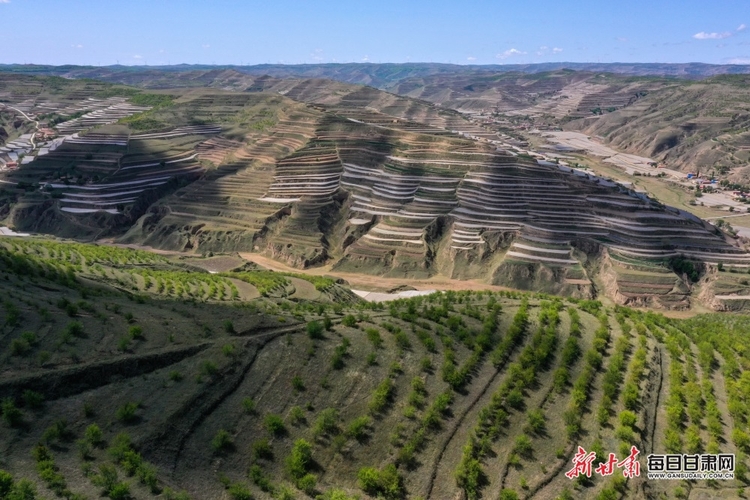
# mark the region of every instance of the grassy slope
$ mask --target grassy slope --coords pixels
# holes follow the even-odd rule
[[[231,497],[240,499],[245,488],[258,498],[289,491],[296,498],[306,497],[298,487],[321,493],[336,487],[363,497],[358,470],[396,464],[400,482],[390,497],[452,498],[460,488],[455,479],[456,470],[477,470],[478,485],[461,480],[470,498],[480,490],[486,498],[496,498],[504,488],[551,498],[568,489],[576,497],[595,497],[611,487],[634,493],[641,483],[596,479],[592,483],[571,482],[562,475],[569,467],[574,444],[613,453],[636,443],[644,453],[669,449],[739,452],[747,447],[744,379],[750,353],[736,340],[749,332],[746,316],[705,315],[686,320],[669,320],[656,314],[512,292],[455,292],[381,306],[362,303],[350,305],[280,299],[199,300],[138,289],[113,279],[111,271],[135,267],[179,273],[177,266],[164,258],[128,250],[79,246],[68,252],[48,243],[37,245],[58,252],[55,261],[4,240],[0,276],[4,315],[0,395],[5,399],[0,437],[4,453],[0,468],[32,481],[45,497],[54,496],[37,470],[31,451],[40,441],[50,452],[70,491],[95,499],[103,490],[94,484],[102,466],[115,465],[119,480],[128,483],[135,498],[151,498],[149,467],[109,453],[119,433],[127,433],[141,458],[155,467],[154,491],[186,488],[191,498],[221,498],[226,485]],[[701,489],[711,496],[732,497],[743,483],[648,484],[643,492],[650,498],[679,487]],[[312,461],[303,470],[317,477],[314,483],[291,474],[286,459],[299,438],[312,444]],[[104,443],[91,447],[79,443],[94,422],[102,430]],[[617,414],[630,407],[637,416],[633,429],[622,429]],[[268,415],[279,415],[284,431],[269,432]],[[687,409],[680,419],[671,418],[664,410],[677,405]],[[373,403],[378,386],[393,387],[379,404]],[[467,443],[485,443],[471,448],[477,464],[464,461]],[[45,402],[36,405],[25,389],[42,393]],[[532,411],[542,416],[542,425],[531,425],[527,416]],[[319,322],[320,335],[306,331],[305,322]],[[519,447],[524,435],[530,439],[531,451]],[[20,420],[14,419],[9,400],[20,409]],[[97,264],[107,271],[104,276],[88,271]],[[131,401],[135,416],[128,418],[125,405]],[[565,354],[575,342],[581,355]],[[351,426],[358,418],[364,425],[358,433]],[[325,315],[334,321],[323,329]],[[270,453],[257,444],[266,440]],[[528,304],[527,318],[519,313]]]

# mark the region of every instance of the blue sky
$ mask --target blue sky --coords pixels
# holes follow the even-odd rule
[[[4,39],[0,53],[0,63],[79,64],[236,64],[346,62],[437,62],[463,64],[500,64],[558,61],[587,62],[693,62],[750,64],[750,3],[746,0],[631,0],[622,2],[557,0],[465,1],[382,0],[376,1],[342,0],[311,1],[273,0],[260,1],[196,0],[131,0],[127,2],[108,0],[0,0],[0,24]]]

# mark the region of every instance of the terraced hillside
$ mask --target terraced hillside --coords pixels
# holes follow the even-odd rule
[[[5,185],[17,187],[6,203],[5,213],[17,228],[93,239],[112,232],[121,232],[135,222],[153,202],[168,193],[187,185],[218,165],[236,161],[245,161],[241,151],[248,141],[255,141],[275,120],[275,113],[282,105],[293,106],[293,102],[277,97],[216,91],[163,94],[143,94],[133,89],[107,86],[93,90],[92,95],[121,94],[129,97],[88,98],[63,107],[66,101],[58,99],[49,79],[41,79],[38,95],[25,101],[25,113],[40,120],[47,119],[57,136],[48,142],[35,145],[38,149],[24,158],[24,168],[12,169],[5,175]],[[9,85],[8,102],[14,102],[22,97],[15,88]],[[68,92],[75,93],[76,83],[71,83]],[[22,108],[14,106],[18,115]]]
[[[747,102],[744,90],[747,67],[733,66],[646,64],[596,64],[550,63],[537,65],[461,66],[430,64],[366,64],[236,67],[192,67],[166,68],[6,67],[13,73],[11,85],[18,90],[15,79],[24,78],[31,81],[27,74],[52,74],[75,78],[95,78],[147,88],[199,87],[204,86],[241,91],[262,90],[285,93],[292,91],[293,98],[307,102],[333,103],[351,91],[351,84],[366,84],[403,96],[417,98],[426,103],[439,104],[444,110],[458,110],[471,114],[497,112],[536,118],[543,125],[558,125],[573,120],[564,126],[601,136],[619,149],[643,156],[651,156],[665,162],[671,168],[693,171],[714,168],[716,172],[734,182],[747,183],[748,173],[744,171],[747,147],[744,120]],[[20,93],[23,108],[34,93],[35,82]],[[0,90],[0,102],[9,92]],[[58,109],[58,105],[51,101],[50,110]]]
[[[744,294],[713,287],[719,265],[745,272],[750,266],[750,257],[715,228],[686,213],[661,205],[612,182],[514,152],[504,151],[477,137],[492,131],[433,104],[365,87],[312,79],[257,78],[246,92],[187,87],[148,93],[125,87],[96,87],[88,91],[97,93],[53,116],[57,137],[19,168],[7,172],[4,209],[8,223],[21,230],[90,239],[118,236],[120,242],[195,253],[238,251],[259,252],[300,269],[330,265],[332,270],[408,278],[427,278],[435,275],[588,298],[603,294],[621,303],[687,309],[696,296],[718,308],[742,306]],[[39,78],[37,96],[23,101],[32,116],[47,108],[61,81]],[[541,76],[525,86],[551,85],[579,77],[569,71]],[[675,260],[688,262],[696,271],[687,275],[673,265]],[[8,84],[10,99],[17,99],[20,91]]]
[[[1,238],[0,243],[0,283],[5,321],[0,336],[2,420],[0,427],[2,488],[24,498],[271,498],[530,498],[703,497],[736,499],[746,485],[747,463],[747,317],[715,314],[680,320],[590,301],[514,292],[447,292],[384,304],[357,301],[338,285],[320,280],[312,285],[328,294],[313,300],[285,295],[284,289],[301,278],[253,270],[219,275],[195,270],[233,266],[228,257],[182,259],[134,250],[31,238]],[[665,453],[735,453],[734,481],[645,481],[646,454]],[[611,453],[622,459],[637,446],[642,475],[627,479],[617,467],[612,477],[566,478],[578,445],[596,453],[595,468]]]
[[[399,277],[425,277],[443,275],[460,279],[479,279],[516,288],[537,289],[587,298],[603,292],[623,303],[648,304],[670,308],[687,308],[706,263],[728,265],[744,272],[750,264],[748,256],[708,225],[686,213],[670,209],[608,181],[567,169],[513,156],[423,125],[415,131],[407,122],[387,123],[383,114],[333,107],[326,112],[305,109],[305,122],[278,122],[269,132],[271,142],[293,130],[304,135],[286,151],[279,151],[273,163],[261,155],[249,165],[217,170],[228,173],[217,180],[207,177],[156,204],[122,241],[173,250],[211,251],[252,250],[301,268],[330,263],[335,270]],[[675,273],[669,259],[688,259],[702,271],[691,280]],[[247,148],[247,156],[259,153]]]

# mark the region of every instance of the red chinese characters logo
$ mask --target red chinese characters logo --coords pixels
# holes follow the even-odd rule
[[[640,453],[637,447],[631,446],[629,457],[619,461],[614,453],[609,453],[607,459],[599,464],[593,471],[593,472],[602,476],[609,476],[613,474],[616,468],[621,469],[624,477],[631,478],[640,476],[640,464],[637,459]],[[583,447],[579,446],[577,451],[572,460],[574,467],[564,474],[571,480],[582,475],[590,478],[592,474],[592,465],[596,458],[596,452],[587,452]]]
[[[574,467],[566,473],[566,477],[572,479],[582,474],[591,477],[592,471],[592,464],[596,457],[595,451],[587,453],[583,447],[579,446],[576,454],[573,459]]]

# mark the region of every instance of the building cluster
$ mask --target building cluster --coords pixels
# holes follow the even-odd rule
[[[702,189],[710,188],[712,189],[717,186],[717,180],[712,178],[706,177],[699,173],[687,173],[686,178],[692,182],[697,188]]]
[[[53,139],[57,137],[58,133],[54,130],[50,128],[46,127],[41,127],[35,134],[35,139],[39,141],[48,141]]]

